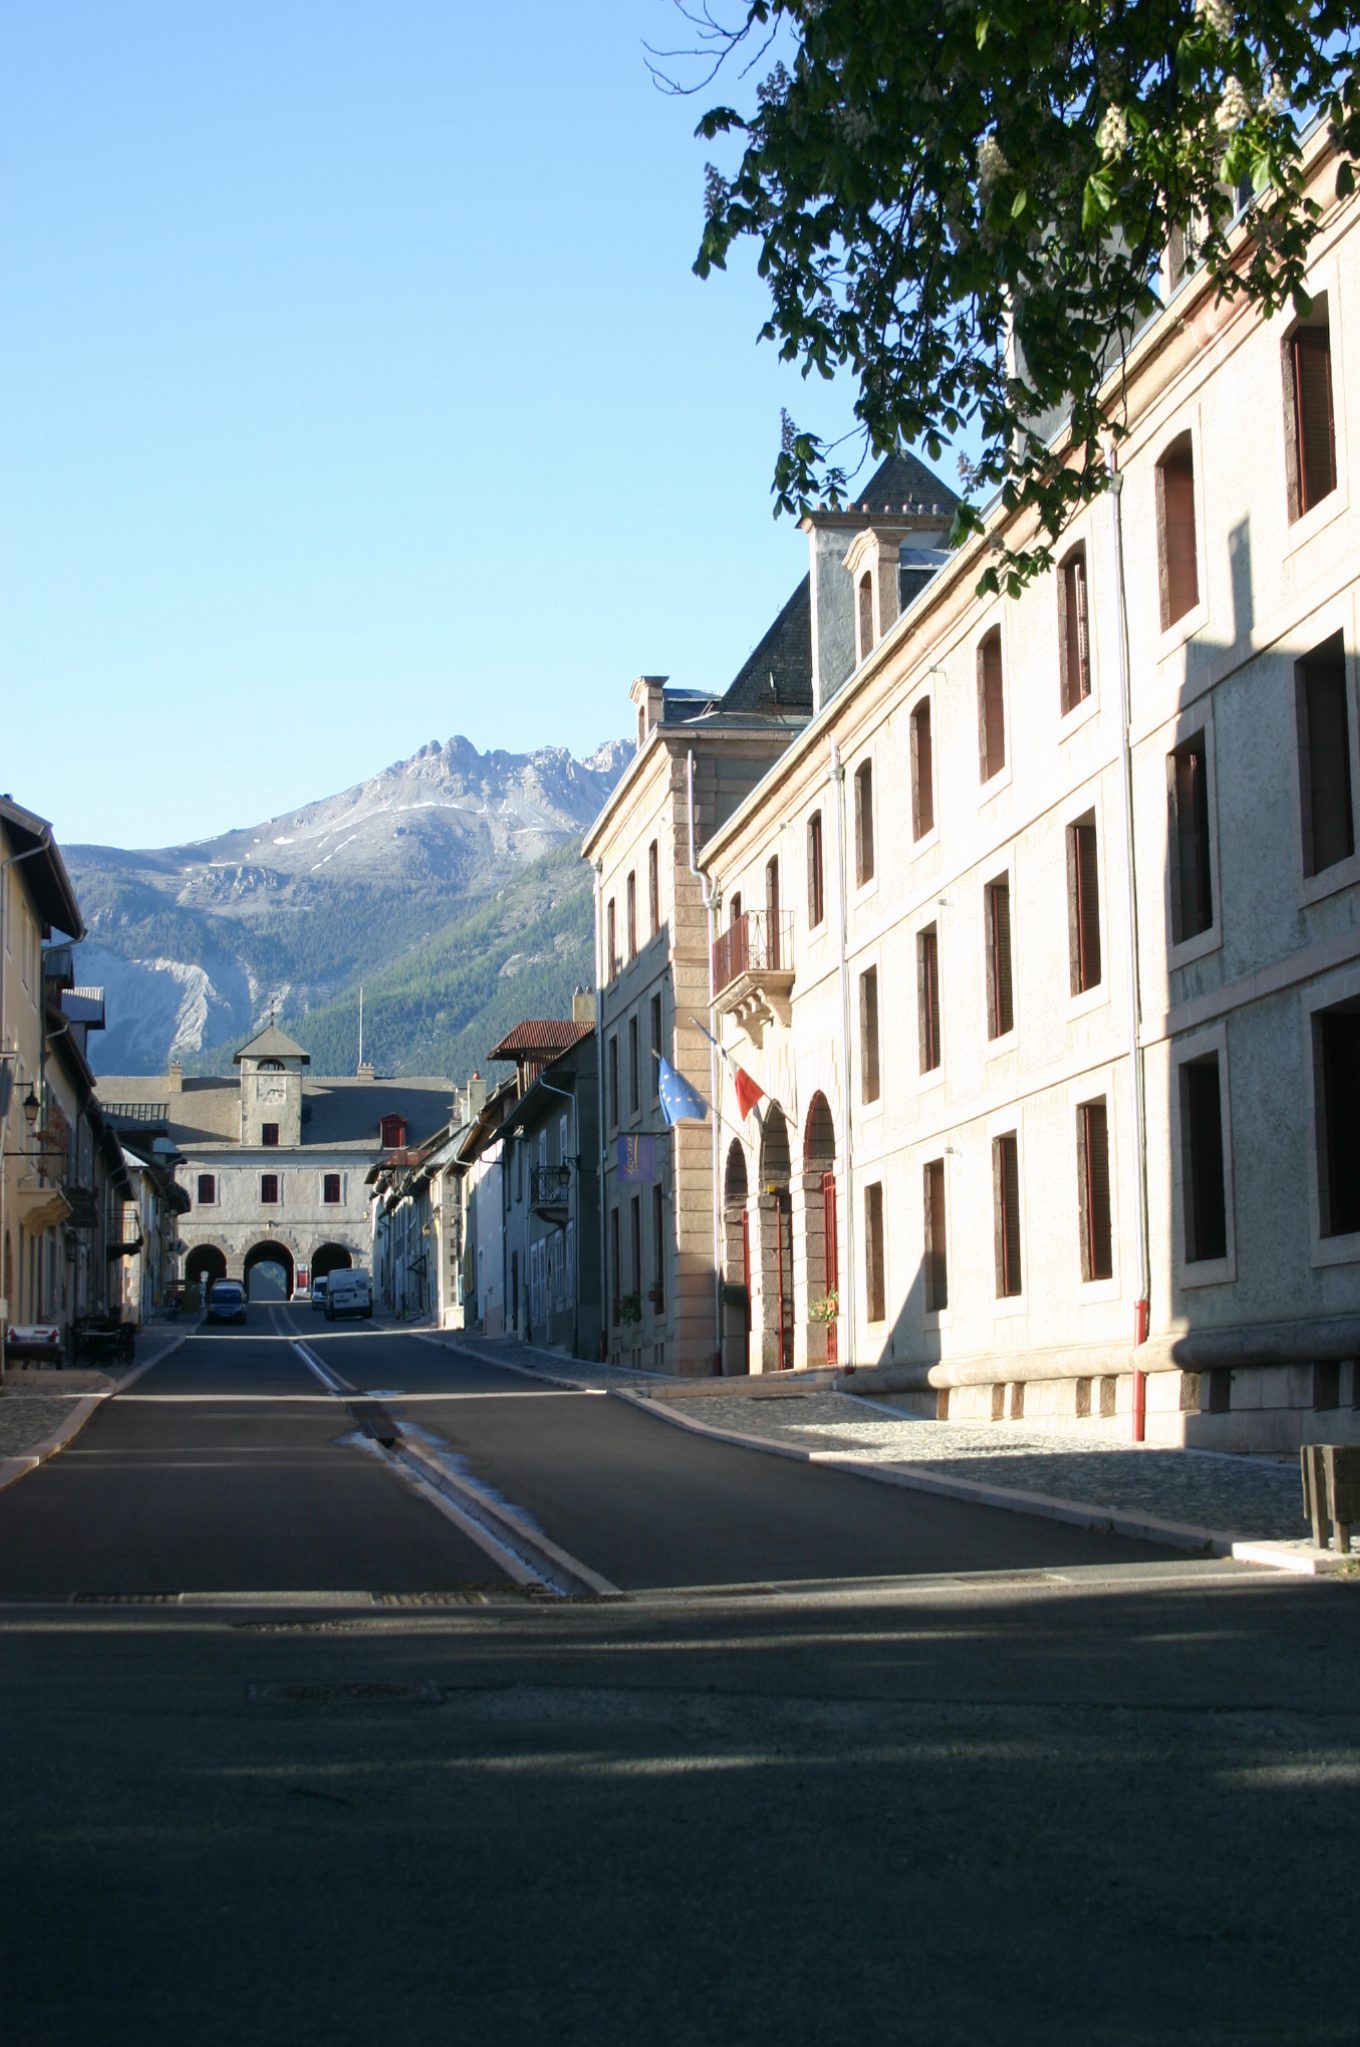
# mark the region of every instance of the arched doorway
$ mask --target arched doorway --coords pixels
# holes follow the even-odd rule
[[[772,1103],[765,1115],[760,1154],[758,1211],[760,1219],[760,1244],[762,1312],[761,1343],[762,1369],[785,1370],[793,1366],[793,1252],[790,1185],[791,1167],[787,1122],[782,1110]]]
[[[808,1355],[810,1364],[838,1364],[839,1267],[834,1123],[826,1097],[819,1092],[812,1098],[805,1124],[803,1155],[803,1201],[808,1320]],[[814,1304],[822,1304],[817,1313]]]
[[[186,1259],[185,1268],[185,1280],[189,1288],[201,1287],[205,1289],[214,1281],[226,1277],[227,1261],[222,1251],[213,1245],[200,1245],[191,1250]]]
[[[320,1245],[313,1254],[311,1262],[312,1280],[336,1270],[350,1268],[353,1264],[352,1254],[347,1247],[331,1242]]]
[[[751,1255],[748,1200],[748,1179],[745,1152],[740,1142],[733,1140],[727,1156],[724,1186],[724,1272],[722,1330],[722,1370],[724,1375],[746,1375],[750,1369],[751,1291]]]
[[[253,1301],[287,1302],[294,1292],[294,1260],[287,1247],[276,1241],[265,1241],[253,1247],[246,1256],[244,1263],[244,1279],[248,1298]]]

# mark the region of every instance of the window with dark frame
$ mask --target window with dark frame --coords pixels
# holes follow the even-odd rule
[[[1344,639],[1339,631],[1295,665],[1296,709],[1299,748],[1303,869],[1310,878],[1350,857],[1355,849],[1350,722]]]
[[[871,650],[874,643],[872,594],[872,580],[870,574],[866,573],[860,577],[857,590],[859,638],[859,658],[862,662]]]
[[[873,878],[875,867],[873,784],[872,764],[864,761],[856,771],[854,779],[855,803],[854,807],[856,878],[857,885],[863,885]]]
[[[261,1174],[260,1187],[261,1204],[266,1206],[278,1204],[280,1199],[280,1176],[275,1173]]]
[[[1186,740],[1167,757],[1172,934],[1173,944],[1180,944],[1210,929],[1214,921],[1206,735],[1202,730]]]
[[[1090,697],[1091,679],[1086,548],[1079,544],[1069,552],[1059,568],[1058,585],[1062,674],[1061,707],[1065,716]]]
[[[1360,999],[1315,1013],[1313,1020],[1315,1091],[1317,1111],[1320,1234],[1325,1238],[1360,1233]]]
[[[261,1142],[264,1147],[278,1147],[280,1140],[280,1126],[276,1123],[263,1123],[261,1131]]]
[[[923,1168],[924,1250],[924,1288],[925,1308],[928,1313],[938,1313],[946,1307],[948,1300],[944,1160],[927,1161]]]
[[[198,1206],[214,1206],[217,1200],[216,1177],[212,1174],[198,1174],[197,1179],[197,1193],[196,1198]]]
[[[808,921],[811,929],[821,925],[825,916],[822,814],[818,811],[809,818],[807,836],[808,868]]]
[[[1101,984],[1102,970],[1099,907],[1098,843],[1094,812],[1090,812],[1067,827],[1067,854],[1071,992],[1074,997]]]
[[[860,1056],[861,1099],[865,1104],[876,1102],[880,1093],[879,1054],[878,977],[876,968],[870,968],[859,976]]]
[[[659,843],[655,840],[649,843],[648,859],[649,936],[656,937],[660,927]]]
[[[635,1193],[630,1200],[630,1291],[640,1297],[642,1291],[642,1248],[641,1197]]]
[[[979,643],[977,650],[977,678],[980,779],[984,784],[1004,769],[1006,761],[1001,630],[994,626]]]
[[[659,1312],[664,1308],[666,1291],[665,1286],[666,1242],[663,1191],[659,1182],[652,1187],[652,1243],[653,1306]]]
[[[342,1199],[342,1176],[338,1173],[324,1173],[322,1196],[324,1205],[339,1205]]]
[[[619,967],[617,944],[616,913],[616,902],[611,897],[606,904],[606,942],[608,977],[611,981],[616,977]]]
[[[941,1062],[940,1002],[937,928],[933,923],[917,933],[918,1025],[920,1070],[923,1074],[937,1069]]]
[[[782,966],[781,949],[781,887],[778,855],[767,861],[765,878],[766,892],[766,960],[769,967],[776,971]]]
[[[1182,1178],[1185,1261],[1189,1264],[1223,1259],[1227,1251],[1226,1197],[1220,1075],[1217,1053],[1182,1063],[1179,1074],[1183,1168]]]
[[[882,1183],[876,1182],[866,1185],[864,1199],[866,1283],[866,1320],[871,1323],[884,1321],[886,1313],[885,1257]]]
[[[992,1147],[996,1289],[997,1298],[1018,1297],[1022,1292],[1018,1150],[1017,1133],[1011,1132],[993,1138]]]
[[[638,1115],[640,1108],[640,1066],[639,1025],[637,1015],[631,1015],[628,1020],[629,1107],[631,1115]]]
[[[631,870],[626,877],[626,928],[627,960],[630,965],[637,957],[637,927],[636,874]]]
[[[662,1054],[662,1006],[660,993],[655,993],[650,997],[649,1012],[650,1034],[650,1098],[653,1102],[659,1099],[659,1084],[660,1058]]]
[[[611,1128],[616,1128],[619,1123],[620,1096],[619,1079],[619,1042],[616,1034],[611,1036],[608,1042],[608,1109]]]
[[[1111,1212],[1107,1104],[1103,1098],[1077,1106],[1078,1177],[1081,1238],[1081,1270],[1083,1282],[1095,1282],[1113,1277],[1112,1216]]]
[[[989,1040],[1009,1034],[1014,1026],[1011,934],[1010,877],[999,877],[985,888],[985,908],[987,956],[987,1027]]]
[[[621,1227],[619,1210],[617,1205],[610,1210],[610,1279],[612,1284],[611,1297],[611,1323],[617,1327],[620,1319],[620,1304],[623,1291],[621,1257]]]
[[[1290,522],[1302,517],[1335,490],[1337,481],[1330,336],[1325,296],[1314,300],[1314,310],[1307,323],[1296,326],[1285,339],[1284,354],[1287,432],[1286,441]]]
[[[1199,601],[1193,447],[1189,431],[1180,435],[1163,454],[1156,471],[1161,621],[1162,630],[1167,630],[1194,607]]]
[[[923,698],[913,709],[910,718],[910,733],[912,820],[913,839],[918,841],[934,830],[933,766],[930,698]]]

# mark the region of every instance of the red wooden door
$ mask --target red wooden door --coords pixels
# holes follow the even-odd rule
[[[822,1192],[825,1252],[826,1293],[838,1292],[838,1251],[836,1185],[834,1172],[829,1171],[822,1174]],[[838,1321],[834,1319],[827,1324],[827,1363],[838,1364]]]

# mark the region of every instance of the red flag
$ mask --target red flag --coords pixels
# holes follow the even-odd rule
[[[732,1065],[738,1106],[743,1121],[756,1103],[765,1097],[765,1090],[748,1074],[733,1062]]]

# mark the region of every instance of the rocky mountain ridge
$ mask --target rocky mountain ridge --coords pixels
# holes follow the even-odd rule
[[[402,958],[420,955],[424,982],[443,942],[456,946],[459,925],[547,863],[552,885],[528,890],[536,915],[547,917],[546,954],[568,1000],[574,981],[591,979],[576,899],[589,879],[567,856],[614,787],[633,749],[624,741],[609,742],[581,761],[562,748],[481,754],[462,736],[429,744],[353,787],[258,824],[187,845],[139,850],[77,845],[64,849],[90,933],[78,952],[81,983],[105,988],[108,1028],[90,1041],[101,1072],[155,1072],[173,1055],[190,1067],[215,1064],[274,1008],[304,1044],[309,1014],[342,1012],[361,979],[378,976],[400,990]],[[388,1005],[389,1061],[397,1071],[404,1055],[400,999]]]

